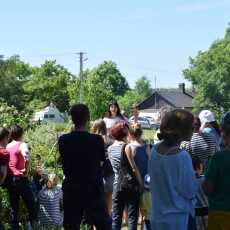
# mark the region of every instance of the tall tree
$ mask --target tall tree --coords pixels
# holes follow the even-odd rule
[[[114,96],[121,96],[125,94],[125,93],[129,88],[129,86],[124,76],[122,76],[122,75],[118,69],[116,64],[114,62],[110,61],[105,61],[97,67],[90,71],[90,75],[94,75],[96,79],[101,82],[104,86],[105,88],[103,89],[107,90],[111,90]]]
[[[22,110],[26,107],[26,96],[23,87],[23,85],[26,79],[29,78],[32,72],[32,68],[27,64],[20,60],[18,56],[13,56],[7,59],[0,58],[0,63],[0,97],[6,101],[8,105],[14,105],[17,109]]]
[[[125,95],[117,97],[119,103],[121,107],[125,112],[127,115],[131,116],[134,108],[135,107],[142,101],[151,95],[153,91],[151,87],[151,83],[149,79],[147,77],[143,76],[137,80],[133,89],[126,91]]]
[[[85,71],[84,74],[83,89],[83,101],[89,106],[91,113],[92,119],[96,119],[105,115],[108,105],[110,101],[118,96],[124,95],[129,88],[128,84],[125,78],[121,74],[116,65],[116,64],[110,61],[105,61],[94,69]],[[69,92],[71,95],[71,101],[73,102],[77,96],[79,101],[80,83],[79,77],[75,83],[75,84],[69,87]],[[75,88],[76,95],[74,95],[73,90]]]
[[[203,108],[212,109],[218,116],[224,111],[228,111],[230,108],[230,90],[229,92],[230,84],[230,27],[229,27],[224,38],[219,40],[214,41],[209,50],[203,52],[199,52],[196,58],[190,58],[189,60],[190,66],[183,71],[185,78],[191,81],[195,89],[197,94],[194,103],[196,112]]]
[[[151,83],[149,79],[147,77],[143,76],[136,81],[134,90],[139,94],[142,99],[144,99],[148,97],[152,94],[153,91],[151,87]]]
[[[137,104],[141,102],[142,100],[142,96],[139,94],[138,94],[136,90],[129,90],[124,94],[126,95],[117,97],[118,102],[122,110],[124,110],[126,115],[131,116],[134,108],[138,105]]]
[[[56,64],[56,61],[47,61],[40,67],[34,68],[32,76],[24,85],[24,91],[28,94],[30,107],[34,109],[35,108],[40,108],[45,106],[52,102],[56,105],[59,110],[63,112],[69,109],[69,95],[67,90],[69,82],[72,78],[72,76],[63,66]]]

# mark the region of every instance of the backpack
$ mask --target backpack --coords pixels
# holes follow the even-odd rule
[[[126,155],[125,151],[126,143],[122,148],[121,156],[120,167],[118,175],[118,180],[117,189],[118,191],[127,193],[140,192],[140,186],[135,174],[133,171],[131,166]]]

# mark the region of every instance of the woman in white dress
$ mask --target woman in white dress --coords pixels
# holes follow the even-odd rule
[[[120,108],[117,102],[116,101],[112,101],[109,105],[108,107],[107,116],[103,119],[106,125],[107,130],[110,131],[110,130],[117,122],[124,121],[127,123],[128,123],[128,119],[124,116],[121,113]]]

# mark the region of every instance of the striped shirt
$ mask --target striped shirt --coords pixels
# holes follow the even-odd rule
[[[62,193],[61,187],[55,187],[51,189],[45,188],[39,192],[39,202],[40,206],[39,215],[39,221],[41,226],[44,227],[52,225],[53,226],[57,227],[61,227],[62,225],[63,219],[63,215],[61,211]]]
[[[190,141],[188,142],[182,142],[181,147],[182,148],[188,151],[192,157],[193,158],[197,157],[202,161],[203,161],[206,166],[207,161],[213,156],[216,151],[216,145],[211,135],[206,133],[194,133]]]
[[[122,143],[116,144],[118,143],[115,143],[108,148],[108,153],[109,159],[113,168],[114,174],[115,176],[113,185],[116,186],[118,182],[118,175],[120,167],[121,154],[122,148],[124,144]]]

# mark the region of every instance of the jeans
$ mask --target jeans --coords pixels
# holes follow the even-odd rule
[[[127,206],[128,212],[128,229],[131,230],[137,230],[137,225],[139,213],[140,193],[132,192],[134,193],[127,193],[119,191],[118,192],[115,188],[113,195],[112,206],[112,230],[121,230],[123,212],[125,207],[126,206]]]
[[[9,194],[9,198],[11,210],[10,221],[11,219],[11,229],[15,230],[19,229],[18,221],[18,217],[19,205],[20,197],[22,198],[28,210],[29,216],[29,220],[32,226],[35,223],[36,219],[36,207],[34,198],[33,193],[30,186],[28,178],[19,176],[15,177],[10,177],[7,182],[7,187]]]
[[[93,194],[95,193],[95,191],[85,192],[81,190],[68,188],[63,187],[63,195],[64,217],[64,226],[65,230],[80,230],[80,226],[82,222],[84,214],[86,216],[88,221],[95,226],[97,230],[111,230],[111,219],[108,212],[106,203],[104,193]]]

